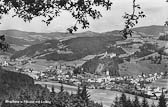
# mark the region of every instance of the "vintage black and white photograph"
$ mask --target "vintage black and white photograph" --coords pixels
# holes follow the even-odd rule
[[[168,11],[168,0],[0,0],[0,107],[168,107]]]

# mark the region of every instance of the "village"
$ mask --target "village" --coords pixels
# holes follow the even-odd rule
[[[145,96],[146,98],[157,99],[159,98],[162,92],[164,92],[166,96],[167,100],[168,98],[168,86],[164,86],[150,85],[156,81],[160,80],[164,79],[163,80],[167,78],[167,72],[163,72],[151,74],[143,74],[135,76],[110,76],[108,71],[105,72],[104,75],[97,75],[88,73],[80,74],[74,74],[74,72],[75,66],[65,65],[60,65],[50,66],[42,68],[39,66],[38,68],[42,70],[42,71],[35,70],[34,68],[30,66],[26,66],[24,69],[24,65],[28,65],[37,63],[33,59],[11,60],[7,57],[5,56],[1,56],[1,64],[0,62],[2,68],[6,69],[21,73],[31,76],[35,81],[39,81],[52,82],[52,81],[77,87],[78,85],[87,84],[87,88],[90,89],[98,89],[116,91],[127,93],[140,96]]]

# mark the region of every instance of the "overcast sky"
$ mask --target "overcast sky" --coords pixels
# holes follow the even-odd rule
[[[16,17],[15,18],[11,18],[11,15],[3,16],[2,20],[1,21],[0,29],[15,29],[24,31],[41,32],[58,32],[56,31],[65,32],[66,30],[66,28],[71,27],[69,26],[74,25],[75,21],[75,20],[71,18],[71,15],[65,12],[63,12],[60,17],[55,18],[53,22],[48,26],[46,26],[46,24],[42,22],[41,23],[41,18],[36,18],[31,21],[31,23],[27,22],[25,23],[23,20]],[[90,19],[90,28],[85,30],[79,28],[79,32],[87,31],[102,32],[110,31],[115,30],[119,30],[123,28],[124,26],[124,21],[122,17],[123,16],[125,12],[131,12],[132,6],[131,8],[132,2],[132,0],[112,0],[113,2],[112,9],[109,11],[104,10],[106,9],[100,8],[99,9],[102,13],[103,17],[101,19],[95,20]],[[168,9],[168,3],[164,2],[167,0],[136,0],[138,4],[140,4],[142,9],[145,13],[147,17],[143,19],[140,20],[138,25],[137,26],[159,25],[163,25],[165,21],[168,17],[168,13],[166,12]]]

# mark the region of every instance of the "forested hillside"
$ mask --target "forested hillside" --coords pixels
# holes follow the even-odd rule
[[[14,97],[17,93],[19,91],[23,88],[26,87],[30,87],[34,86],[34,82],[33,78],[32,78],[27,75],[14,72],[5,70],[1,68],[0,69],[0,98],[2,102],[2,98],[3,99],[10,96],[10,95],[14,95]]]
[[[116,41],[122,40],[122,38],[121,36],[109,35],[111,36],[106,36],[88,37],[81,37],[69,39],[64,41],[60,42],[56,40],[50,40],[40,44],[33,45],[21,51],[16,52],[11,58],[17,58],[23,56],[36,57],[49,60],[55,60],[55,61],[59,60],[63,60],[67,61],[76,60],[84,57],[88,55],[97,54],[104,52],[107,50],[109,45],[111,45],[115,44]]]
[[[112,76],[117,76],[121,75],[119,73],[119,64],[124,62],[123,61],[123,60],[117,57],[111,58],[108,57],[104,58],[100,57],[96,57],[92,59],[83,64],[81,67],[74,70],[76,74],[77,73],[86,73],[84,72],[88,73],[100,75],[106,75],[106,72],[109,71],[109,75]],[[80,69],[82,68],[83,70]]]

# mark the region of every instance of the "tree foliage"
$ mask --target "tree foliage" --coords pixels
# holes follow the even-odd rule
[[[119,105],[120,105],[118,96],[116,96],[114,102],[114,106],[112,103],[111,107],[119,107]]]
[[[80,93],[82,100],[86,101],[85,102],[87,106],[89,103],[90,97],[89,99],[90,95],[87,90],[86,85],[84,85],[82,89],[81,94]]]
[[[107,9],[105,10],[110,10],[112,3],[110,0],[3,0],[5,1],[1,1],[0,8],[0,13],[1,15],[6,14],[8,14],[10,10],[12,10],[16,13],[12,16],[14,17],[17,16],[25,21],[31,21],[33,18],[38,17],[42,17],[46,18],[43,20],[41,20],[47,24],[47,25],[51,23],[52,20],[56,17],[60,16],[61,12],[64,11],[69,11],[72,16],[72,17],[76,19],[76,21],[75,25],[67,29],[70,33],[77,30],[77,24],[81,24],[83,29],[88,28],[89,26],[88,16],[94,19],[98,19],[102,16],[99,10],[98,10],[94,7],[101,6]]]
[[[110,10],[112,5],[112,2],[109,0],[5,0],[1,2],[0,7],[0,15],[8,14],[10,10],[13,10],[15,14],[12,16],[14,17],[16,16],[23,19],[25,22],[28,21],[30,22],[33,18],[38,17],[44,17],[44,20],[41,21],[45,22],[48,26],[54,18],[60,16],[62,11],[68,11],[72,16],[72,17],[76,19],[76,23],[72,26],[67,29],[70,33],[77,30],[78,29],[77,24],[81,24],[83,29],[88,28],[89,26],[88,16],[89,17],[91,17],[93,19],[98,19],[103,16],[102,15],[101,12],[95,7],[102,7],[107,9],[105,10]],[[125,19],[125,27],[122,31],[124,37],[127,38],[127,35],[132,35],[132,31],[131,28],[132,28],[137,24],[139,19],[145,17],[145,15],[143,11],[140,11],[141,8],[139,4],[136,4],[136,0],[133,0],[133,11],[131,14],[127,13],[124,13],[126,14],[122,17]]]
[[[140,103],[137,96],[136,95],[133,102],[133,106],[136,107],[141,107]]]
[[[89,26],[88,16],[94,19],[98,19],[103,16],[102,15],[101,12],[95,7],[102,7],[107,9],[105,10],[110,10],[112,5],[112,2],[109,0],[4,0],[0,2],[0,18],[2,18],[2,15],[7,14],[8,14],[10,10],[13,10],[15,14],[12,16],[14,17],[16,16],[23,19],[25,21],[31,21],[33,18],[38,17],[44,17],[44,20],[41,21],[45,22],[48,26],[54,18],[60,16],[62,11],[68,11],[72,16],[72,17],[76,19],[76,23],[72,26],[67,29],[70,33],[77,30],[78,29],[77,24],[81,24],[83,29],[88,28]],[[125,28],[120,32],[122,32],[124,37],[127,38],[127,35],[133,36],[132,35],[133,32],[132,29],[136,24],[138,24],[138,20],[141,18],[144,18],[145,16],[144,12],[140,10],[141,8],[139,4],[136,4],[136,0],[133,0],[132,11],[132,13],[124,13],[126,14],[122,17],[125,19]],[[168,21],[166,21],[165,24],[166,27],[168,25]]]
[[[139,4],[136,4],[136,0],[133,0],[133,5],[132,6],[133,10],[132,8],[132,13],[124,13],[126,14],[122,17],[125,19],[125,27],[121,32],[123,33],[123,37],[127,38],[128,35],[132,36],[133,31],[132,30],[133,27],[137,24],[138,24],[138,20],[141,18],[144,18],[145,16],[144,12],[140,10],[141,8]]]
[[[0,49],[3,51],[7,51],[8,47],[9,49],[9,44],[4,40],[6,40],[5,35],[0,35]]]
[[[145,97],[144,97],[142,101],[142,105],[140,106],[145,107],[149,107],[149,106],[148,102]]]
[[[134,100],[131,99],[126,97],[126,96],[123,92],[122,95],[120,97],[116,96],[114,101],[112,105],[110,106],[113,107],[156,107],[154,103],[150,104],[148,102],[146,98],[144,96],[141,102],[139,100],[137,96],[135,96]],[[156,106],[159,107],[166,107],[164,102],[164,104],[163,105],[163,102],[161,106]],[[165,101],[165,100],[166,99],[162,100]]]
[[[64,88],[62,83],[61,82],[60,92],[64,92]]]
[[[152,107],[156,107],[156,104],[155,106],[154,101],[151,106]]]
[[[1,0],[0,3],[0,18],[1,20],[2,16],[8,14],[12,11],[14,11],[14,15],[11,17],[18,17],[22,19],[26,22],[28,21],[29,22],[36,17],[41,17],[45,18],[41,21],[49,25],[54,18],[60,16],[62,11],[68,11],[76,21],[75,24],[67,29],[70,33],[72,33],[78,29],[78,24],[82,25],[82,28],[85,29],[89,27],[89,24],[88,17],[90,17],[93,19],[98,19],[102,16],[100,11],[95,8],[100,6],[102,7],[107,9],[105,10],[110,10],[111,8],[112,2],[109,0]],[[3,34],[1,37],[0,35],[0,49],[4,51],[5,51],[9,48],[9,44],[5,42],[5,39]]]
[[[125,94],[123,92],[119,100],[119,101],[122,106],[123,107],[125,107],[127,102],[127,99]]]
[[[166,101],[165,96],[162,90],[162,93],[159,99],[158,107],[168,107],[166,105]]]

